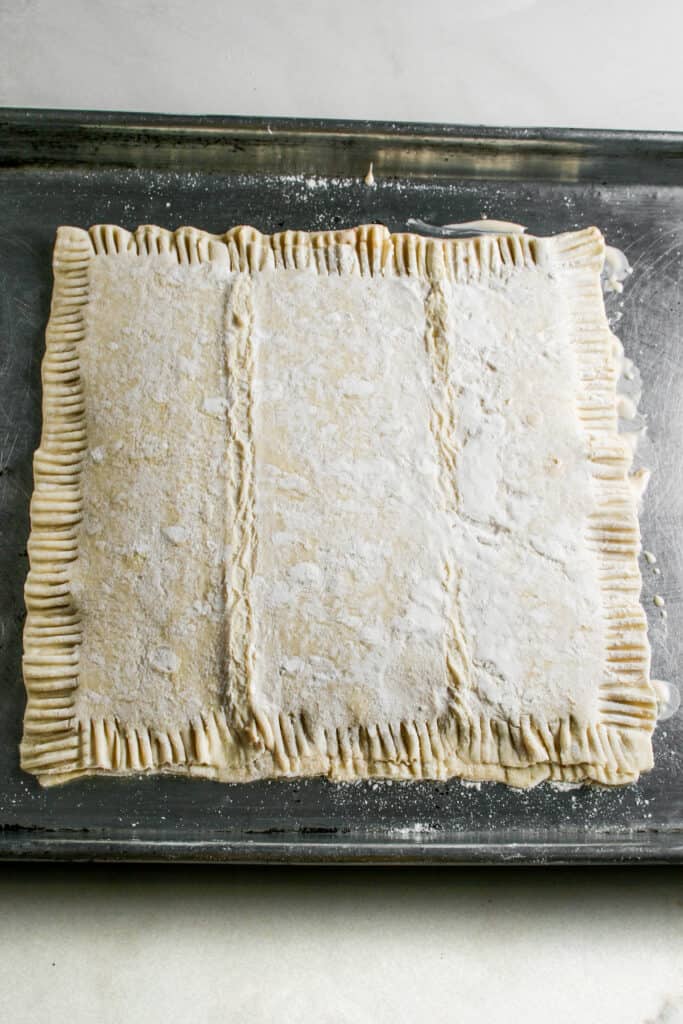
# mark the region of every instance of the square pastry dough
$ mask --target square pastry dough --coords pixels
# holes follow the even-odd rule
[[[637,496],[629,478],[631,451],[617,430],[618,353],[606,320],[600,286],[605,243],[596,228],[546,239],[511,234],[453,241],[393,234],[374,226],[339,232],[266,236],[245,227],[214,237],[198,230],[60,228],[54,254],[55,285],[43,370],[43,432],[35,463],[24,667],[28,695],[21,764],[47,785],[89,773],[175,772],[227,781],[293,776],[491,779],[523,787],[547,779],[625,784],[649,767],[656,710],[640,591]]]

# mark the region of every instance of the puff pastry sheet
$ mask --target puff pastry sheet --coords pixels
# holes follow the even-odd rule
[[[90,773],[172,772],[226,781],[297,775],[493,780],[524,787],[546,779],[624,784],[651,766],[655,704],[640,591],[637,499],[629,478],[632,451],[617,432],[618,353],[605,316],[600,285],[605,243],[596,228],[549,238],[503,235],[460,240],[431,239],[372,226],[337,232],[265,235],[243,226],[217,237],[196,230],[60,228],[54,252],[54,290],[43,369],[43,434],[35,455],[24,659],[27,702],[21,765],[47,785]]]

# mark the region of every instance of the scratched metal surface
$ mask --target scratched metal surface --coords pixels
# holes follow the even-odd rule
[[[0,855],[34,857],[238,860],[456,862],[522,862],[669,861],[683,859],[683,720],[680,714],[659,725],[655,735],[656,767],[636,785],[616,790],[583,788],[561,791],[545,784],[525,793],[494,784],[365,782],[347,786],[316,780],[227,785],[171,778],[89,779],[46,791],[18,768],[18,754],[24,699],[20,662],[32,454],[40,434],[40,364],[51,289],[51,249],[57,225],[113,222],[132,228],[145,221],[173,228],[187,223],[216,232],[246,221],[269,233],[285,226],[307,229],[379,222],[400,231],[412,217],[437,224],[489,216],[523,223],[540,235],[596,223],[635,268],[622,295],[608,296],[608,314],[643,377],[642,409],[649,429],[639,456],[654,472],[642,515],[643,546],[657,554],[660,576],[643,560],[644,602],[649,616],[654,676],[678,685],[683,641],[683,365],[681,354],[683,252],[683,137],[670,135],[443,128],[439,127],[202,119],[0,111]],[[375,162],[376,188],[362,184],[370,159]],[[652,604],[655,591],[666,599],[667,619]]]

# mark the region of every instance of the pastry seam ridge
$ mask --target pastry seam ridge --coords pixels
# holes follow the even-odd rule
[[[582,725],[569,717],[550,724],[527,717],[516,723],[481,716],[470,720],[448,715],[426,722],[397,722],[322,731],[316,736],[305,713],[297,715],[273,714],[260,723],[259,735],[268,738],[245,745],[243,733],[233,730],[223,709],[213,709],[183,726],[165,730],[128,726],[115,719],[90,719],[77,723],[75,730],[82,757],[75,761],[42,767],[40,780],[47,785],[96,771],[117,773],[169,771],[231,781],[246,781],[276,776],[292,777],[320,773],[339,780],[375,776],[402,779],[444,779],[455,776],[473,780],[501,781],[521,788],[546,780],[571,782],[590,781],[613,785],[635,780],[650,761],[649,733],[628,725]]]
[[[515,269],[534,266],[537,262],[538,239],[521,234],[493,235],[455,239],[432,238],[408,233],[391,233],[382,225],[363,225],[355,228],[320,232],[288,231],[267,235],[250,226],[238,226],[220,236],[189,227],[171,231],[150,225],[139,226],[133,233],[112,225],[98,225],[87,231],[75,228],[63,229],[79,234],[95,255],[165,255],[181,264],[224,263],[234,272],[256,272],[270,269],[308,270],[324,274],[357,274],[363,276],[396,274],[426,277],[434,258],[438,258],[446,278],[463,282],[505,275]]]
[[[657,712],[655,694],[649,680],[650,656],[646,617],[640,599],[642,582],[638,560],[641,545],[637,498],[629,478],[634,451],[618,433],[617,381],[619,372],[615,350],[616,340],[610,330],[603,304],[599,276],[604,257],[604,240],[595,228],[592,234],[562,235],[542,241],[553,267],[563,275],[569,294],[571,315],[570,330],[577,361],[580,382],[577,409],[588,447],[597,510],[587,524],[587,542],[597,555],[606,639],[604,677],[600,685],[598,703],[602,724],[653,730]]]
[[[54,285],[42,370],[43,396],[43,424],[40,445],[34,456],[34,489],[30,506],[31,530],[28,547],[30,569],[25,586],[26,620],[24,630],[23,671],[27,696],[21,752],[21,767],[42,776],[45,772],[72,771],[82,764],[79,726],[74,713],[74,699],[78,681],[78,653],[81,636],[79,615],[73,601],[69,579],[69,563],[77,558],[82,502],[80,483],[81,465],[87,445],[84,398],[79,366],[79,346],[85,335],[84,311],[88,301],[89,265],[93,250],[86,232],[62,227],[58,232],[53,258]]]
[[[175,232],[145,225],[133,233],[108,225],[89,229],[59,228],[54,255],[54,289],[43,366],[43,432],[34,459],[35,490],[31,503],[30,571],[27,579],[24,672],[28,697],[21,764],[47,785],[92,772],[174,771],[230,780],[323,772],[340,779],[367,776],[490,779],[524,787],[546,779],[617,784],[632,780],[652,763],[650,736],[657,708],[648,677],[649,653],[644,612],[640,604],[639,531],[636,503],[628,478],[632,453],[618,435],[616,415],[616,365],[600,292],[599,273],[604,256],[603,236],[594,228],[546,239],[516,235],[486,236],[474,239],[433,239],[409,234],[395,235],[375,225],[341,231],[310,233],[289,231],[267,237],[252,228],[238,227],[219,237],[187,227]],[[452,694],[447,713],[429,722],[380,723],[314,733],[306,715],[267,714],[253,708],[253,729],[229,720],[224,709],[212,709],[180,728],[161,730],[128,727],[115,718],[76,720],[73,701],[78,682],[79,615],[69,588],[69,563],[77,557],[81,508],[80,469],[87,442],[78,348],[85,335],[84,311],[88,301],[88,263],[93,256],[166,255],[180,263],[219,261],[246,275],[264,269],[309,269],[317,273],[418,275],[433,289],[438,278],[469,282],[546,262],[565,277],[570,294],[571,328],[581,379],[578,409],[590,454],[598,511],[588,526],[590,544],[598,555],[607,641],[605,676],[600,686],[598,721],[587,726],[571,718],[545,723],[530,717],[514,722],[484,717],[468,720]]]

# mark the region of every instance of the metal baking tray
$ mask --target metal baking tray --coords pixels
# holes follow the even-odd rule
[[[524,223],[536,235],[597,224],[635,269],[622,295],[608,296],[608,312],[644,379],[641,405],[649,426],[642,456],[654,472],[642,516],[644,547],[657,553],[660,576],[644,561],[644,602],[650,618],[654,676],[678,684],[683,642],[683,366],[681,339],[683,287],[683,135],[562,130],[491,129],[445,126],[0,110],[0,854],[6,857],[234,861],[459,863],[675,862],[683,860],[683,715],[662,722],[655,733],[656,767],[637,784],[622,789],[584,788],[560,790],[545,783],[530,791],[516,791],[497,784],[371,781],[341,785],[318,779],[228,785],[169,777],[91,778],[46,791],[19,769],[18,754],[24,699],[20,662],[32,454],[40,433],[40,367],[51,288],[51,249],[58,224],[193,225],[216,233],[243,222],[269,233],[287,227],[310,229],[380,222],[396,232],[415,219],[434,224],[491,217]],[[655,591],[665,596],[669,618],[664,620],[652,601]],[[372,161],[376,186],[363,182]]]

